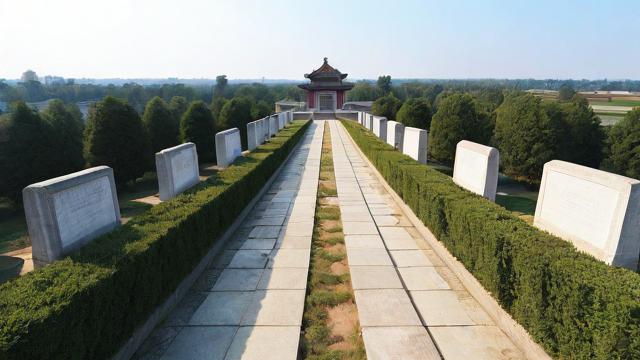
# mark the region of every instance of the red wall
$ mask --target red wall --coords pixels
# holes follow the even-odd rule
[[[308,108],[310,109],[315,107],[315,92],[313,91],[307,91],[307,100]]]

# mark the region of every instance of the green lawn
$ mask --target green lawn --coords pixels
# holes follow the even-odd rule
[[[605,100],[601,101],[592,99],[588,102],[593,105],[610,106],[626,106],[633,107],[640,106],[640,101],[636,100],[627,100],[615,99],[611,101],[607,101]]]

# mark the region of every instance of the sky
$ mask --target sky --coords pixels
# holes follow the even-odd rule
[[[224,73],[231,79],[299,79],[321,65],[323,57],[352,79],[373,78],[385,74],[398,78],[435,78],[640,79],[640,1],[594,0],[451,0],[447,1],[415,0],[358,1],[258,0],[0,0],[0,78],[15,79],[25,70],[32,69],[39,75],[56,75],[68,78],[211,78]]]

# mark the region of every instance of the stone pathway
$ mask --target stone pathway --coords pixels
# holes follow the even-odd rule
[[[144,359],[297,359],[305,297],[316,202],[324,121],[316,121],[309,128],[299,148],[290,159],[268,192],[257,204],[228,244],[222,254],[213,261],[182,302],[154,332],[138,351],[134,358]]]
[[[495,324],[424,240],[416,241],[422,237],[397,206],[355,147],[344,127],[337,121],[330,121],[332,148],[338,195],[353,286],[368,359],[514,359],[525,358],[510,340]]]

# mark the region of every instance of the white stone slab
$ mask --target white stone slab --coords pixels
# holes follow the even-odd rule
[[[408,290],[444,290],[451,289],[447,282],[439,274],[436,267],[407,267],[403,268],[397,268]]]
[[[360,320],[361,327],[378,326],[418,326],[422,325],[414,308],[406,292],[402,289],[379,289],[375,290],[354,290],[356,302]]]
[[[199,327],[186,327],[182,328],[167,350],[162,356],[161,360],[178,359],[184,360],[191,359],[200,359],[223,360],[226,352],[232,342],[237,330],[236,326]]]
[[[392,266],[393,264],[386,250],[384,249],[355,248],[354,248],[347,248],[347,253],[348,261],[350,266]]]
[[[490,200],[495,201],[498,178],[499,162],[499,152],[495,148],[464,140],[457,144],[454,164],[453,179],[455,183],[464,188]]]
[[[264,136],[262,143],[266,142],[271,137],[270,132],[270,117],[266,117],[260,120],[263,132],[263,136]]]
[[[484,360],[507,359],[513,360],[526,359],[522,354],[506,335],[501,330],[495,326],[446,326],[442,327],[431,327],[429,328],[433,337],[445,359],[465,359]]]
[[[251,291],[255,290],[264,270],[262,269],[225,269],[220,275],[213,288],[214,291]]]
[[[277,115],[271,115],[269,118],[269,137],[271,137],[275,136],[278,132],[279,128],[278,119]]]
[[[392,327],[366,327],[362,329],[362,334],[365,345],[367,358],[369,360],[388,360],[392,359],[413,360],[440,360],[441,358],[436,347],[430,337],[425,328],[421,326],[396,326]]]
[[[350,266],[350,272],[353,289],[359,290],[364,289],[402,289],[402,284],[398,275],[394,267],[392,266]]]
[[[278,122],[278,130],[280,130],[284,128],[286,124],[286,113],[282,112],[277,114]]]
[[[159,196],[162,201],[168,200],[176,196],[185,190],[199,183],[199,173],[198,160],[195,143],[185,143],[184,144],[163,150],[155,154],[156,169],[159,186]]]
[[[397,268],[406,267],[413,267],[434,266],[424,250],[396,250],[394,251],[390,251],[390,254],[396,264]]]
[[[227,292],[211,292],[198,308],[189,321],[189,325],[239,325],[246,310],[252,301],[254,292],[250,291],[245,292],[239,291],[231,291]]]
[[[387,119],[384,117],[374,116],[372,120],[372,130],[373,132],[376,136],[384,141],[386,141],[387,137]]]
[[[258,284],[258,289],[306,289],[308,269],[306,268],[276,268],[265,270]]]
[[[252,151],[264,142],[264,132],[262,128],[262,122],[259,120],[251,122],[247,123],[247,139],[248,151]]]
[[[112,230],[120,225],[120,214],[112,168],[100,166],[30,185],[23,190],[23,200],[29,235],[32,243],[32,253],[35,266],[41,266],[63,257],[71,252],[80,248],[95,238]]]
[[[300,326],[249,326],[239,328],[229,349],[225,358],[227,360],[296,360],[298,355],[298,344],[300,336]]]
[[[395,121],[387,121],[387,127],[386,142],[397,149],[401,152],[403,147],[404,129],[405,128],[403,124]]]
[[[258,290],[254,292],[253,299],[242,319],[241,325],[280,326],[286,325],[297,326],[301,326],[304,306],[305,290]]]
[[[402,151],[404,154],[409,156],[415,160],[423,164],[427,164],[427,145],[428,135],[427,131],[422,129],[410,127],[405,127],[404,131]]]
[[[493,325],[493,323],[477,302],[466,292],[459,292],[447,290],[441,291],[411,291],[411,295],[418,311],[424,320],[427,326],[459,326],[482,325]]]
[[[239,130],[237,128],[233,128],[217,133],[215,136],[215,141],[217,165],[221,167],[227,167],[238,157],[242,155],[242,150]]]
[[[545,164],[534,220],[534,225],[573,243],[578,248],[609,264],[625,267],[633,270],[637,269],[640,250],[640,181],[630,178],[562,161],[555,160]]]

